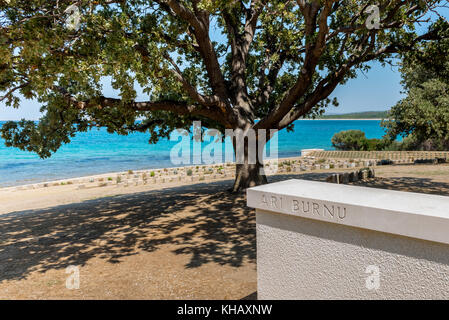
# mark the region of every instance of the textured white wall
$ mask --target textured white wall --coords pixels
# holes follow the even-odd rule
[[[333,223],[257,209],[257,247],[258,299],[443,299],[449,299],[449,245]],[[365,281],[369,275],[364,272],[369,265],[379,266],[380,275],[380,287],[376,290],[367,290]]]

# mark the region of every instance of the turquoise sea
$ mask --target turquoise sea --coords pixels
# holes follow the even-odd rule
[[[105,129],[95,129],[89,132],[80,133],[68,144],[63,146],[49,159],[40,159],[37,155],[12,148],[7,148],[0,138],[0,187],[25,184],[111,172],[176,166],[170,162],[170,151],[178,142],[165,139],[154,145],[148,144],[149,134],[137,133],[126,136],[107,133]],[[321,148],[332,151],[331,138],[336,132],[344,130],[359,129],[365,132],[368,138],[380,138],[385,134],[379,120],[297,120],[294,132],[288,132],[284,130],[278,133],[278,157],[289,157],[300,156],[300,150],[308,148]],[[205,145],[210,143],[205,141]]]

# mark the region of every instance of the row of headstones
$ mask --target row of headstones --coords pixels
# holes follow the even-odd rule
[[[156,183],[157,184],[171,182],[192,182],[224,178],[231,178],[235,177],[235,166],[228,166],[221,170],[220,173],[214,171],[209,174],[204,174],[209,167],[203,166],[206,168],[184,167],[185,171],[196,169],[200,169],[189,175],[181,174],[162,176],[164,175],[156,175],[153,177],[149,176],[147,172],[133,174],[132,178],[124,176],[123,178],[117,180],[117,185],[140,185]],[[271,165],[265,167],[265,174],[273,174],[287,172],[298,172],[316,170],[322,170],[352,168],[364,166],[366,167],[376,165],[376,160],[366,160],[364,161],[346,162],[333,161],[330,163],[317,164],[312,162],[309,164],[293,164],[289,166],[275,166]],[[103,182],[104,185],[112,184],[110,180],[106,182]],[[102,185],[102,181],[98,184]]]
[[[111,176],[103,175],[92,177],[80,178],[29,185],[17,187],[16,190],[22,190],[43,188],[51,186],[56,186],[73,184],[78,185],[79,190],[87,186],[132,185],[158,184],[177,181],[184,182],[191,182],[216,179],[225,178],[231,178],[235,177],[235,164],[226,164],[224,165],[207,165],[171,168],[118,173],[115,177]],[[316,159],[310,157],[299,161],[293,160],[292,162],[288,161],[289,165],[277,166],[273,165],[278,162],[268,162],[268,166],[265,167],[266,174],[270,174],[307,171],[312,170],[323,170],[343,168],[353,168],[363,166],[372,166],[376,164],[376,160],[356,160],[352,162],[331,159],[325,163],[316,163]]]
[[[163,183],[181,181],[187,182],[196,181],[216,179],[235,176],[235,167],[229,166],[195,166],[189,167],[150,170],[131,172],[125,172],[112,175],[102,175],[91,177],[69,179],[58,181],[39,183],[15,187],[15,191],[23,190],[27,190],[43,188],[55,186],[72,185],[77,185],[79,190],[91,186],[128,185],[139,185],[157,183]]]
[[[109,176],[105,175],[42,183],[16,187],[16,190],[24,190],[44,188],[52,186],[71,185],[78,185],[78,189],[82,189],[90,186],[106,186],[115,185],[122,186],[137,185],[156,184],[172,182],[192,182],[235,177],[235,165],[198,166],[150,170],[120,173],[115,176]],[[376,161],[370,160],[352,162],[334,161],[327,163],[316,164],[314,159],[310,158],[301,163],[297,163],[287,166],[274,166],[272,162],[271,165],[265,167],[266,174],[273,174],[287,172],[297,172],[313,170],[341,168],[352,168],[362,166],[372,166]]]
[[[147,185],[168,183],[181,182],[195,182],[211,180],[227,178],[231,178],[235,176],[235,172],[229,173],[225,173],[219,174],[214,173],[212,174],[206,174],[187,176],[188,175],[165,176],[151,177],[145,178],[141,176],[137,175],[132,178],[126,179],[117,179],[112,181],[108,181],[93,183],[91,185],[100,187],[112,185],[121,186],[132,186]],[[90,184],[80,184],[77,189],[82,189],[88,187]]]
[[[86,179],[78,179],[79,184],[78,189],[82,189],[88,186],[107,186],[111,185],[124,186],[134,186],[152,184],[157,184],[173,182],[196,182],[201,181],[235,177],[235,166],[225,166],[219,173],[215,171],[207,171],[212,168],[208,166],[198,167],[189,167],[165,170],[144,171],[132,173],[123,173],[116,176],[116,178],[94,177]],[[297,172],[313,170],[340,168],[353,168],[361,166],[371,166],[375,164],[375,161],[369,160],[370,161],[352,162],[353,163],[341,162],[320,164],[302,165],[292,165],[290,169],[287,167],[278,167],[274,170],[266,169],[266,174],[275,174],[281,172]],[[191,175],[186,175],[189,169],[193,171]],[[150,174],[154,171],[154,176]]]
[[[335,183],[340,184],[348,184],[346,183],[361,181],[375,177],[375,172],[373,168],[362,168],[364,169],[356,170],[358,171],[339,173],[333,174],[326,179],[327,182]]]

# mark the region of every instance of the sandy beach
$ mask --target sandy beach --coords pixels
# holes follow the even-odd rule
[[[0,192],[0,299],[231,299],[256,298],[256,266],[255,219],[253,210],[247,208],[245,194],[233,195],[226,191],[232,184],[231,178],[220,181],[183,184],[179,182],[167,183],[163,185],[109,186],[78,190],[75,185],[68,185],[30,190]],[[375,187],[449,195],[449,164],[412,166],[406,165],[376,167],[376,179],[357,183]],[[331,173],[328,169],[318,171],[276,175],[269,177],[270,182],[294,178],[324,181]],[[66,268],[71,265],[80,267],[80,288],[73,290],[66,289]]]

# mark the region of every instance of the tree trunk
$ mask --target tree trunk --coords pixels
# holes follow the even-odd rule
[[[267,180],[266,175],[260,170],[263,170],[263,166],[258,160],[256,164],[247,164],[249,163],[241,164],[236,164],[236,175],[234,183],[232,190],[234,193],[246,190],[247,188],[259,185],[266,184]]]
[[[257,136],[255,146],[253,149],[249,148],[247,139],[245,139],[244,144],[243,161],[238,161],[238,157],[235,153],[236,161],[236,174],[234,184],[231,190],[231,192],[235,193],[243,191],[250,187],[265,184],[267,183],[267,179],[264,171],[264,167],[262,161],[264,159],[259,159],[259,148],[264,146],[259,146],[258,138]],[[238,153],[237,152],[236,142],[234,138],[234,152]]]

